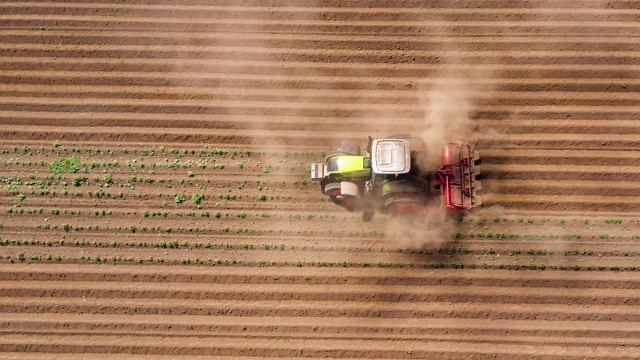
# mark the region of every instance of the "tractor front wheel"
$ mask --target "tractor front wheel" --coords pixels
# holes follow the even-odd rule
[[[357,196],[342,193],[342,182],[333,182],[325,185],[323,189],[324,194],[329,196],[331,201],[336,204],[343,207],[348,211],[352,212],[357,211],[361,208],[361,199]],[[348,183],[354,186],[356,184]]]
[[[325,184],[323,190],[324,194],[333,197],[340,195],[341,191],[341,183],[339,182],[333,182]]]

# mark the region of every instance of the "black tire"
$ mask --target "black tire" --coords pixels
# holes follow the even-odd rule
[[[399,134],[394,134],[387,137],[389,139],[420,139],[420,137],[415,134],[409,133],[397,133]]]
[[[330,201],[342,207],[350,212],[359,211],[361,207],[361,199],[356,196],[346,195],[341,194],[341,182],[332,182],[334,183],[329,183],[324,186],[323,193],[329,196]]]
[[[323,191],[324,194],[329,196],[331,191],[336,189],[340,190],[341,188],[341,182],[331,182],[333,183],[328,183],[324,186]]]
[[[343,140],[341,144],[340,151],[348,155],[356,155],[356,156],[361,154],[361,150],[360,145],[355,142],[346,140]]]
[[[414,212],[423,209],[426,203],[426,199],[424,197],[417,194],[413,195],[414,194],[401,193],[403,194],[392,195],[388,197],[385,201],[384,206],[387,210],[394,212]]]
[[[330,158],[338,156],[350,155],[350,154],[342,152],[341,150],[335,150],[327,153],[326,152],[325,158],[325,162],[329,160]]]
[[[398,203],[414,203],[423,205],[425,203],[418,197],[411,196],[407,196],[395,197],[391,196],[385,200],[385,207],[387,207],[390,205]]]
[[[334,150],[326,153],[325,157],[325,161],[327,161],[331,158],[337,156],[359,156],[360,147],[357,143],[350,141],[344,140],[340,149]]]

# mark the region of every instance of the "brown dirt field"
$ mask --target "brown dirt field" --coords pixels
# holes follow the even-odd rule
[[[436,359],[614,359],[640,357],[640,262],[640,88],[639,71],[640,1],[379,1],[350,3],[338,1],[64,0],[3,2],[0,6],[0,329],[0,359],[221,359],[285,358]],[[330,203],[309,179],[308,166],[345,139],[362,141],[367,135],[415,132],[434,140],[471,140],[482,156],[483,207],[456,220],[431,210],[416,222],[378,215],[368,223]],[[77,158],[77,173],[59,160]]]

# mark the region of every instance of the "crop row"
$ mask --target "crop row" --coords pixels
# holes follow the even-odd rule
[[[212,213],[209,211],[201,211],[197,213],[194,211],[177,211],[170,213],[167,211],[152,211],[144,210],[139,213],[143,218],[156,217],[162,217],[166,218],[170,215],[180,217],[203,217],[221,219],[234,217],[234,213],[227,211],[224,212],[216,211]],[[84,213],[80,210],[51,208],[47,213],[54,215],[75,215],[90,214],[101,217],[113,215],[113,211],[109,209],[103,209],[89,210]],[[298,213],[288,214],[288,219],[293,219],[300,220],[304,219],[308,220],[315,219],[347,220],[346,215],[324,214],[319,214],[309,213],[302,215]],[[15,215],[27,214],[31,215],[44,214],[46,209],[42,208],[26,209],[19,207],[12,207],[5,209],[6,214]],[[269,218],[273,217],[279,219],[286,218],[281,214],[271,214],[267,212],[254,213],[256,218]],[[127,216],[138,216],[138,210],[122,210],[119,214]],[[243,219],[249,217],[245,211],[235,212],[235,217]],[[37,226],[42,228],[42,225]]]
[[[34,224],[36,229],[53,231],[60,230],[68,232],[98,231],[117,234],[124,232],[135,233],[139,232],[184,233],[202,233],[223,234],[233,232],[238,233],[295,234],[302,236],[355,236],[384,237],[385,233],[374,229],[365,230],[325,229],[316,229],[300,227],[293,230],[285,230],[281,227],[275,229],[270,227],[266,228],[261,228],[242,226],[232,227],[228,225],[215,229],[211,226],[180,226],[176,227],[166,226],[133,224],[125,226],[90,224],[74,224],[68,223],[54,224],[47,221],[43,224]],[[639,234],[621,235],[610,235],[604,232],[597,235],[588,235],[571,233],[559,234],[532,234],[504,233],[486,234],[470,233],[467,239],[477,238],[518,240],[561,239],[568,240],[601,239],[599,240],[628,239],[634,240],[640,238]],[[250,219],[249,214],[243,211],[234,213],[230,212],[216,212],[202,211],[198,213],[192,211],[180,212],[173,212],[172,216],[179,217],[190,217],[215,218],[223,225],[223,221],[234,221],[232,219]],[[308,220],[325,217],[334,220],[346,221],[347,219],[345,215],[307,214],[304,218],[298,214],[289,214],[288,220]],[[140,215],[145,218],[154,217],[168,217],[169,212],[151,212],[143,211]],[[111,210],[92,210],[95,216],[106,216],[111,215]],[[273,217],[268,212],[254,213],[256,219]],[[451,239],[458,241],[466,237],[457,232],[450,235]],[[64,213],[79,215],[80,211],[64,210]],[[278,220],[287,219],[281,214],[272,215]],[[59,209],[51,209],[52,214],[61,214]],[[43,213],[43,208],[32,210],[36,213]],[[10,208],[6,211],[12,213],[14,209]],[[128,214],[126,210],[121,213]]]
[[[248,233],[281,234],[295,234],[301,236],[314,236],[321,235],[319,230],[307,228],[299,228],[292,230],[286,230],[281,227],[276,229],[272,228],[259,228],[240,226],[233,228],[226,226],[216,229],[210,226],[179,226],[175,227],[165,226],[158,226],[135,225],[126,226],[104,225],[84,225],[64,223],[59,225],[46,223],[34,225],[36,229],[53,231],[60,230],[67,232],[98,231],[109,233],[118,234],[123,232],[134,233],[146,232],[163,233],[206,233],[223,234],[232,232],[250,234]],[[384,233],[373,229],[366,232],[363,230],[337,230],[329,229],[322,232],[328,235],[363,236],[367,235],[372,236],[384,236]],[[239,213],[240,217],[246,213]]]
[[[16,176],[0,176],[0,183],[5,183],[4,187],[10,195],[16,196],[19,202],[24,201],[27,195],[35,195],[57,197],[84,197],[100,199],[125,199],[130,198],[149,199],[153,196],[160,201],[164,198],[179,204],[184,202],[188,198],[196,207],[205,197],[204,191],[216,191],[217,195],[209,193],[205,196],[213,200],[217,199],[226,201],[239,199],[243,198],[243,194],[232,194],[231,186],[236,187],[238,191],[249,190],[269,191],[266,180],[255,180],[255,186],[250,186],[249,180],[244,180],[233,185],[216,183],[210,186],[211,179],[207,178],[202,180],[182,179],[177,180],[147,177],[145,178],[133,175],[122,181],[118,181],[110,172],[101,176],[94,176],[92,181],[86,175],[78,175],[69,180],[65,177],[50,175],[47,180],[41,180],[33,179],[34,174],[29,174],[30,180],[23,180]],[[280,194],[285,190],[304,190],[308,184],[307,180],[293,180],[290,184],[284,181],[280,184],[274,183],[270,194],[264,193],[257,195],[244,195],[261,201],[272,200],[293,200],[295,196]],[[167,194],[160,192],[149,194],[141,192],[133,193],[138,183],[151,184],[155,182],[162,184],[164,188],[177,190],[182,187],[182,193]],[[184,194],[190,187],[195,188],[196,193]],[[96,187],[92,189],[82,190],[83,187],[92,185]],[[57,176],[58,180],[49,180]],[[166,199],[163,205],[167,205]]]
[[[532,239],[548,238],[579,239],[586,236],[578,233],[550,234],[538,233],[529,233],[521,234],[513,232],[499,232],[469,231],[466,238],[491,238],[502,239],[506,238],[515,239],[519,238]],[[61,211],[57,208],[51,208],[47,210],[41,207],[28,209],[24,208],[20,205],[4,209],[6,213],[14,215],[31,214],[37,215],[49,212],[54,215],[66,214],[77,215],[82,215],[82,210],[66,209]],[[313,213],[308,213],[304,214],[292,213],[287,215],[289,219],[300,219],[304,218],[308,220],[315,219],[346,220],[348,216],[344,215]],[[166,217],[171,214],[167,211],[161,211],[143,210],[139,213],[144,217]],[[223,212],[217,211],[213,213],[206,211],[202,211],[198,214],[203,217],[227,218],[231,215],[230,212]],[[231,193],[225,194],[217,194],[216,198],[228,201],[237,200],[242,198],[242,196]],[[105,216],[114,214],[111,209],[96,209],[88,212],[97,216]],[[194,205],[199,205],[205,197],[203,194],[191,194],[190,199]],[[253,195],[254,201],[262,201],[280,199],[278,196],[267,198],[266,194]],[[172,199],[178,204],[185,202],[188,196],[181,194],[172,194]],[[177,211],[172,214],[178,216],[197,216],[195,212],[191,211],[184,212]],[[121,210],[120,215],[138,215],[138,210]],[[449,235],[456,240],[464,237],[461,232],[454,232]],[[267,212],[256,213],[256,217],[271,217]],[[602,233],[597,236],[604,239],[614,237],[606,233]],[[242,218],[246,217],[246,212],[240,212],[237,216]],[[635,239],[640,238],[639,234],[632,234],[630,238]],[[604,219],[604,223],[610,223],[612,219]],[[327,201],[326,197],[322,197],[319,201]],[[627,226],[618,230],[630,230]],[[222,204],[216,203],[214,207],[220,206]],[[282,219],[282,214],[277,216]],[[157,194],[158,198],[163,194]]]
[[[521,217],[512,218],[504,216],[494,216],[491,221],[486,217],[481,217],[467,216],[464,220],[470,223],[486,224],[490,224],[491,222],[499,224],[499,223],[503,222],[503,223],[511,221],[518,223],[534,224],[534,223],[538,222],[543,224],[552,222],[552,219],[548,217],[542,217],[538,218],[530,217],[525,218]],[[603,219],[603,222],[609,224],[622,224],[623,220],[620,216],[615,218],[607,218]],[[586,218],[578,219],[582,224],[586,225],[590,223],[592,219]],[[568,221],[564,218],[559,218],[553,221],[554,222],[560,224],[564,224]],[[627,219],[627,222],[633,223],[636,220],[632,219]]]
[[[578,264],[570,265],[562,265],[532,262],[516,264],[489,264],[485,262],[475,263],[451,262],[453,263],[433,262],[420,264],[382,261],[373,262],[335,261],[280,261],[263,259],[259,260],[241,260],[234,257],[229,259],[211,258],[203,259],[199,257],[175,259],[166,259],[162,257],[136,257],[119,254],[109,255],[101,254],[92,256],[82,251],[79,256],[68,256],[48,254],[37,254],[33,253],[27,256],[24,252],[18,252],[15,257],[11,255],[5,255],[0,258],[10,263],[21,262],[35,262],[98,263],[111,263],[115,264],[122,263],[159,263],[192,265],[206,265],[215,266],[219,265],[230,266],[274,266],[285,267],[289,266],[302,267],[354,267],[407,268],[411,269],[420,268],[442,269],[446,268],[457,269],[512,270],[527,270],[542,271],[546,270],[599,271],[640,271],[640,266],[602,265],[582,265]]]
[[[134,154],[142,156],[165,156],[170,154],[178,156],[185,155],[192,155],[200,157],[230,157],[228,158],[242,157],[261,156],[268,155],[273,157],[278,156],[286,157],[293,156],[300,156],[311,157],[317,155],[312,151],[284,151],[280,152],[271,149],[268,153],[264,150],[234,149],[215,148],[209,145],[197,149],[193,148],[186,149],[168,148],[165,146],[153,146],[149,148],[143,146],[130,148],[118,146],[115,150],[110,148],[101,149],[95,146],[89,146],[81,147],[76,145],[66,146],[59,141],[54,141],[50,147],[41,146],[35,147],[23,146],[19,147],[15,145],[9,146],[5,148],[0,148],[0,155],[19,154],[31,156],[36,155],[46,155],[48,154],[58,156],[73,154],[84,154],[94,156],[117,156],[123,154]],[[319,152],[320,157],[325,156],[325,152]]]
[[[542,239],[546,238],[551,239],[576,239],[587,238],[590,237],[575,233],[555,234],[546,234],[526,233],[521,235],[517,233],[487,232],[474,232],[472,231],[468,233],[467,238],[477,238],[516,239],[522,238],[525,239]],[[597,237],[601,239],[614,239],[616,238],[621,239],[626,238],[621,235],[615,236],[608,233],[601,233],[597,235],[591,235],[592,240]],[[452,234],[452,238],[459,239],[464,237],[458,232]],[[631,239],[639,239],[640,235],[634,233],[627,237]]]
[[[253,250],[257,249],[286,251],[284,250],[359,252],[393,253],[393,250],[382,247],[357,247],[345,246],[341,247],[331,246],[324,247],[301,245],[291,245],[287,246],[283,243],[266,243],[256,244],[244,241],[237,245],[227,242],[202,242],[176,241],[119,241],[113,240],[109,241],[69,240],[36,240],[0,239],[0,246],[18,246],[67,247],[90,246],[99,248],[112,247],[110,248],[128,247],[166,249],[234,249]],[[454,247],[427,249],[419,248],[398,248],[394,251],[398,253],[423,255],[444,254],[451,258],[457,255],[502,255],[515,256],[523,254],[542,256],[551,256],[558,254],[565,256],[590,256],[631,257],[640,254],[633,251],[623,250],[595,250],[588,248],[558,249],[532,248],[521,249],[517,248],[506,249],[482,248],[472,249],[462,246]]]
[[[6,167],[36,167],[47,168],[50,174],[54,175],[62,173],[87,173],[91,170],[98,169],[122,169],[126,167],[129,171],[145,171],[163,168],[174,169],[200,168],[205,169],[210,166],[214,169],[223,169],[229,166],[227,162],[220,162],[221,158],[214,158],[200,154],[195,159],[184,159],[180,156],[175,156],[171,161],[168,156],[158,159],[148,159],[147,163],[143,157],[126,159],[121,156],[110,160],[96,160],[92,157],[86,161],[83,157],[74,154],[69,156],[65,155],[58,156],[56,160],[50,161],[41,160],[35,161],[21,157],[9,157],[2,164]],[[282,157],[274,165],[263,165],[261,159],[255,159],[254,169],[266,174],[270,172],[271,168],[279,169],[286,166],[297,166],[308,163],[306,161]],[[242,152],[238,160],[235,153],[224,160],[231,161],[241,160],[235,164],[238,170],[245,170],[245,163],[250,160]],[[190,170],[186,176],[195,177],[194,173]]]

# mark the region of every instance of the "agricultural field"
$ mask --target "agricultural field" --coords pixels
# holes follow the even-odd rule
[[[347,4],[337,1],[97,1],[69,0],[0,3],[0,312],[0,359],[30,359],[309,358],[514,359],[640,358],[640,206],[640,83],[638,76],[640,1],[432,1],[375,1]],[[446,141],[472,141],[481,156],[483,208],[455,216],[432,206],[419,216],[402,218],[376,214],[371,223],[331,203],[309,176],[309,164],[320,161],[343,140],[363,141],[367,135],[383,136],[400,132],[418,133],[433,148]]]

